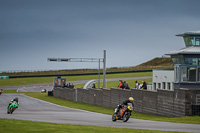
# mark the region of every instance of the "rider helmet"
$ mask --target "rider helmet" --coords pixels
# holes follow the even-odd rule
[[[16,97],[14,100],[18,102],[18,98]]]
[[[133,97],[129,97],[129,101],[133,102],[134,101]]]

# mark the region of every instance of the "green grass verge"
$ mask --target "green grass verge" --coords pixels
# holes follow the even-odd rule
[[[17,93],[17,90],[3,90],[3,93]]]
[[[113,109],[103,107],[99,106],[97,106],[81,103],[70,101],[65,100],[52,97],[48,96],[44,93],[34,93],[28,92],[30,93],[22,93],[24,94],[28,96],[29,96],[46,101],[63,106],[85,110],[95,112],[112,115],[114,111]],[[132,118],[148,120],[157,121],[171,122],[178,123],[183,123],[196,124],[200,124],[200,116],[195,116],[177,117],[171,118],[167,117],[151,115],[147,114],[135,113],[135,111],[131,117],[133,117]]]
[[[119,84],[119,81],[108,81],[110,82],[106,82],[106,88],[117,88]],[[137,80],[126,80],[126,81],[129,85],[130,88],[135,88],[135,81]],[[142,80],[144,80],[148,83],[151,83],[152,81],[152,79],[138,79],[138,81],[137,79],[138,83],[142,83]],[[83,88],[85,84],[78,84],[73,87],[75,88]],[[101,81],[100,86],[103,86],[103,84]],[[96,86],[97,88],[97,83]]]
[[[43,122],[27,121],[23,120],[5,119],[0,119],[0,126],[1,124],[0,132],[3,133],[67,133],[65,132],[70,133],[123,133],[121,132],[130,133],[156,133],[182,133],[180,132],[176,132],[158,131],[152,130],[134,129],[117,128],[111,127],[103,127],[91,126],[79,125],[63,124],[47,123]]]
[[[5,79],[0,79],[0,86],[9,86],[24,85],[31,84],[48,83],[52,83],[55,77],[35,77],[33,78],[21,78]],[[106,77],[107,79],[112,78],[118,78],[135,77],[152,76],[152,72],[139,72],[137,73],[131,73],[115,74],[107,74]],[[70,81],[85,80],[98,79],[98,75],[86,75],[84,76],[63,76],[64,79],[65,77],[67,81]],[[103,78],[101,74],[101,79]]]

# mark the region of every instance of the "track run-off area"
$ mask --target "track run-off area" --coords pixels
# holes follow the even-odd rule
[[[153,130],[170,131],[191,132],[200,132],[200,128],[199,124],[186,124],[178,123],[162,122],[145,120],[137,119],[130,118],[128,122],[124,122],[120,121],[112,122],[111,117],[111,115],[109,115],[98,113],[91,112],[82,110],[65,107],[54,104],[44,101],[33,98],[22,94],[9,93],[5,94],[4,92],[4,94],[0,96],[0,118],[15,119],[23,120],[36,121],[42,122],[59,123],[65,124],[84,125],[98,126],[105,127],[129,128],[136,129],[144,129]],[[16,97],[20,98],[19,99],[19,108],[12,114],[7,114],[7,108],[9,101]]]

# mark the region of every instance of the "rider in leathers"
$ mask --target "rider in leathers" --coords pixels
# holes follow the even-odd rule
[[[133,101],[134,101],[133,97],[129,97],[129,99],[122,102],[122,104],[119,104],[117,108],[117,110],[115,110],[115,113],[118,114],[118,113],[123,106],[126,105],[127,107],[128,103],[132,103],[133,107],[134,107]]]
[[[13,99],[12,99],[9,104],[8,107],[9,109],[10,104],[14,101],[16,101],[19,106],[19,102],[17,97]]]

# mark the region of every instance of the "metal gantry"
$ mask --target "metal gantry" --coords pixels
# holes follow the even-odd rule
[[[103,62],[103,88],[105,88],[106,71],[106,50],[104,50],[104,54],[103,58],[48,58],[47,61],[51,61],[64,62],[97,62],[99,63],[98,67],[99,65],[98,78],[98,88],[100,88],[100,63]]]

